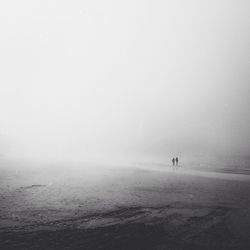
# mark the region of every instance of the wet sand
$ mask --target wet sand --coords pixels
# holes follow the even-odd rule
[[[139,165],[135,167],[100,167],[91,165],[85,166],[39,169],[40,170],[16,168],[1,169],[0,202],[0,249],[137,249],[250,249],[250,175],[228,173],[217,173],[213,171],[202,171],[184,167],[174,168],[162,165]]]

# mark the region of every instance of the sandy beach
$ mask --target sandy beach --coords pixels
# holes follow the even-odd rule
[[[125,249],[155,249],[159,250],[170,249],[250,249],[250,175],[210,171],[203,171],[182,166],[174,168],[170,166],[157,164],[139,164],[135,166],[79,166],[37,169],[31,168],[5,167],[1,167],[0,204],[0,249]]]
[[[250,1],[245,0],[233,1],[189,1],[139,0],[123,1],[107,0],[81,1],[1,0],[0,5],[0,63],[1,67],[0,82],[0,250],[250,250],[250,75]]]

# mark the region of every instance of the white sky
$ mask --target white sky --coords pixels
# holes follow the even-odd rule
[[[0,2],[0,141],[0,149],[3,154],[14,154],[26,157],[68,157],[84,159],[92,155],[137,154],[143,153],[152,154],[180,154],[184,151],[194,151],[200,148],[231,153],[248,153],[250,146],[249,96],[250,92],[249,75],[250,2],[246,0],[234,0],[186,1],[182,0],[162,1],[155,0],[97,1],[76,1],[34,0],[26,1],[10,0]]]

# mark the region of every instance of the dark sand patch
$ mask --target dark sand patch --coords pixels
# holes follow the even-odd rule
[[[37,188],[46,187],[46,185],[34,184],[29,186],[20,187],[20,189],[28,189]]]
[[[53,223],[56,227],[55,229],[37,230],[39,227],[46,227],[46,224],[41,225],[30,225],[17,231],[5,231],[0,233],[1,241],[0,245],[1,249],[17,249],[118,249],[219,249],[235,249],[235,242],[232,233],[226,228],[229,209],[224,207],[209,208],[203,207],[191,207],[187,208],[185,204],[172,204],[172,205],[161,207],[144,207],[122,208],[102,214],[94,214],[73,220],[57,221]],[[91,228],[87,225],[92,222]]]

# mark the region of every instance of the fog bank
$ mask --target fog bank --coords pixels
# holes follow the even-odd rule
[[[177,155],[248,155],[250,147],[249,84],[249,32],[250,28],[249,1],[230,1],[140,1],[54,1],[21,1],[13,0],[0,3],[0,64],[1,68],[0,83],[0,155],[5,156],[32,159],[82,160],[143,159],[171,157]]]

